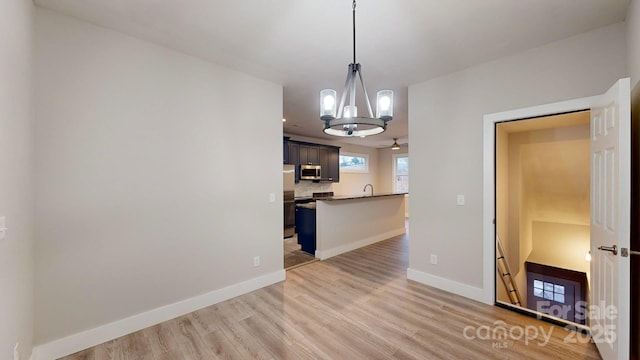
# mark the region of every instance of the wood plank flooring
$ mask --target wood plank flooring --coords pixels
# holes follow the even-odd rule
[[[287,270],[292,269],[312,262],[319,261],[315,257],[301,250],[301,245],[297,243],[297,234],[292,237],[284,240],[284,268]]]
[[[68,360],[88,359],[313,359],[600,359],[597,350],[583,336],[546,323],[493,306],[489,306],[407,280],[408,239],[405,235],[388,240],[323,261],[317,262],[288,271],[286,281],[244,295],[105,343],[64,358]],[[523,336],[525,329],[532,338],[535,330],[551,334],[548,343],[540,332],[534,339]],[[503,325],[506,330],[506,338],[499,337],[503,332],[493,330]]]

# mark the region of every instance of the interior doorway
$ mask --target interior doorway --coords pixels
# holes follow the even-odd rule
[[[496,216],[496,123],[590,110],[590,122],[590,245],[591,257],[589,290],[588,329],[591,333],[590,339],[595,343],[603,359],[629,358],[630,328],[629,318],[630,308],[630,248],[631,142],[630,78],[617,80],[608,90],[599,95],[489,114],[484,116],[483,176],[483,283],[482,300],[487,303],[502,305],[496,298],[497,290],[496,275],[496,241],[497,237]],[[536,313],[520,307],[514,307],[525,313]]]
[[[586,313],[589,298],[590,238],[590,111],[586,110],[535,118],[495,123],[495,147],[496,245],[496,302],[502,305],[533,312],[543,317],[584,326],[588,325]]]

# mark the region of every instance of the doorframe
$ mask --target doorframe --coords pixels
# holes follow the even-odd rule
[[[593,96],[530,107],[483,115],[483,125],[483,287],[482,302],[491,305],[497,305],[496,292],[496,273],[495,227],[494,220],[496,216],[495,209],[495,159],[496,155],[495,136],[495,124],[501,122],[527,119],[577,111],[588,110],[595,104],[600,96]]]
[[[409,157],[409,153],[408,152],[405,152],[401,153],[396,153],[392,154],[392,182],[393,192],[396,192],[395,183],[397,175],[397,168],[397,159],[401,157]]]

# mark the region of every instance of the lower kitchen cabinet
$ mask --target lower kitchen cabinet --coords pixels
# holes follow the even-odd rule
[[[296,213],[295,217],[296,229],[298,236],[298,242],[301,246],[301,250],[314,256],[315,256],[316,246],[316,211],[315,206],[305,205],[296,205]]]

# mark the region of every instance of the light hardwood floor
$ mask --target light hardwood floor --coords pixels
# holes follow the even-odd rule
[[[291,269],[308,264],[312,262],[319,261],[315,257],[301,250],[301,246],[297,242],[297,235],[294,235],[292,238],[284,239],[284,268],[288,270]]]
[[[407,280],[406,276],[408,245],[407,236],[401,236],[332,258],[288,271],[286,281],[250,293],[105,343],[64,358],[68,360],[91,359],[361,359],[599,359],[595,345],[585,342],[569,343],[583,337],[558,327],[493,306],[489,306]],[[479,339],[490,333],[482,331],[495,329],[503,321],[510,335],[505,339]],[[532,336],[534,329],[552,333],[549,342],[545,344],[542,335],[526,341],[519,329],[527,329]]]

